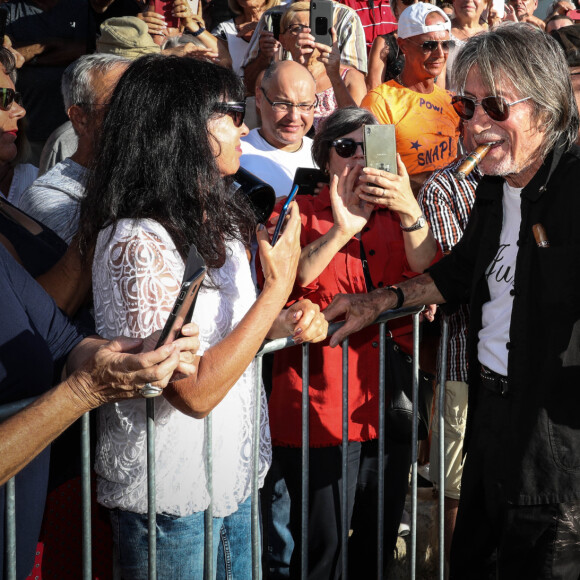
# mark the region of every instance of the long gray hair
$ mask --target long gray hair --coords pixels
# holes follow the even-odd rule
[[[565,137],[568,149],[577,139],[579,124],[579,115],[564,54],[561,48],[555,40],[534,26],[526,23],[505,23],[487,32],[470,38],[458,54],[453,67],[453,86],[457,87],[458,93],[463,93],[467,76],[474,65],[478,68],[481,81],[492,96],[501,93],[501,82],[509,83],[515,88],[519,98],[531,97],[533,108],[532,118],[538,129],[545,131],[545,140],[543,146],[543,157],[547,154],[561,137]]]

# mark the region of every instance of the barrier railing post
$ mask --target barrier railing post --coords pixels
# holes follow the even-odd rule
[[[438,381],[439,385],[439,394],[437,404],[437,414],[439,438],[438,445],[439,468],[438,471],[439,491],[438,500],[438,522],[439,544],[439,553],[438,570],[439,580],[444,580],[445,576],[445,548],[444,515],[445,466],[444,439],[444,416],[447,367],[447,355],[449,332],[449,324],[447,316],[443,316],[442,328],[439,357],[440,365]]]
[[[149,580],[157,580],[157,574],[156,533],[156,494],[155,471],[155,426],[154,399],[148,398],[146,402],[147,428],[147,474],[148,480],[147,484],[148,502],[148,576]]]
[[[212,414],[211,412],[204,418],[204,432],[206,444],[206,472],[207,488],[210,500],[210,503],[204,514],[204,580],[213,580],[214,576],[213,530],[213,457],[212,434]]]
[[[6,576],[7,580],[16,580],[16,519],[15,496],[15,478],[13,477],[5,484],[5,516],[6,558],[7,572]]]
[[[309,344],[305,342],[302,346],[302,482],[301,497],[302,501],[301,508],[301,576],[302,580],[306,580],[308,576],[308,533],[309,493]]]
[[[254,389],[255,400],[254,417],[254,426],[252,436],[252,453],[253,471],[252,475],[251,524],[252,552],[252,576],[253,580],[260,580],[261,576],[260,572],[261,568],[260,548],[261,544],[259,520],[259,486],[260,432],[261,411],[262,365],[263,360],[262,356],[257,356],[255,370],[256,374],[256,383]]]
[[[412,502],[411,527],[411,545],[410,576],[411,580],[415,580],[416,576],[417,542],[417,472],[418,450],[418,403],[419,369],[419,319],[420,313],[413,314],[413,348],[412,399],[413,403],[412,416],[412,447],[411,451],[412,463],[412,493],[411,498]]]
[[[92,546],[91,523],[91,464],[90,441],[90,416],[88,412],[81,417],[81,466],[82,508],[82,531],[83,541],[82,550],[83,580],[92,580]]]
[[[382,580],[384,561],[383,547],[384,541],[384,510],[385,502],[384,495],[385,429],[385,379],[386,339],[386,323],[379,323],[379,406],[378,429],[378,492],[377,509],[378,513],[377,524],[377,580]]]
[[[348,347],[349,342],[347,337],[342,343],[342,449],[342,500],[341,523],[341,546],[342,576],[343,580],[348,580],[348,535],[349,531],[348,510],[348,470],[349,416],[348,391],[349,375]]]

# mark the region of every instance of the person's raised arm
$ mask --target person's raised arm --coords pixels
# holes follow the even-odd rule
[[[140,396],[139,389],[147,383],[163,388],[167,385],[176,370],[184,374],[194,373],[194,354],[199,345],[196,325],[189,325],[183,328],[188,337],[174,343],[149,352],[140,352],[144,344],[143,340],[120,337],[110,342],[94,337],[86,338],[74,348],[66,364],[79,368],[60,384],[43,395],[32,404],[0,424],[0,486],[16,474],[81,415],[105,403]]]
[[[374,39],[369,56],[369,68],[366,80],[366,84],[367,90],[371,90],[383,83],[386,66],[386,60],[389,48],[383,36],[378,36]]]
[[[370,203],[361,203],[359,196],[355,191],[354,185],[360,173],[360,166],[351,167],[347,166],[341,176],[333,175],[330,184],[330,193],[334,224],[328,232],[303,248],[301,253],[297,277],[297,282],[302,286],[306,286],[316,279],[328,265],[334,257],[367,223],[374,205]]]
[[[380,314],[397,306],[399,296],[394,290],[387,288],[379,288],[367,294],[338,294],[330,305],[325,309],[324,314],[329,322],[337,319],[346,321],[344,325],[332,335],[329,346],[334,347],[338,345],[349,335],[360,330],[373,322]],[[431,304],[441,304],[446,302],[429,274],[426,273],[395,285],[402,291],[404,298],[402,306],[407,307]]]
[[[407,260],[413,272],[423,272],[431,263],[438,253],[438,246],[431,230],[426,222],[420,227],[421,221],[424,220],[422,211],[412,191],[408,174],[399,154],[397,154],[397,163],[398,175],[368,167],[363,169],[362,184],[358,189],[360,199],[388,209],[397,213],[400,219],[403,235]],[[411,228],[413,231],[405,231]]]
[[[318,50],[319,54],[318,59],[324,64],[327,75],[331,81],[337,103],[339,108],[351,106],[359,106],[366,93],[366,88],[364,80],[364,75],[356,69],[350,68],[346,76],[348,79],[342,77],[341,60],[337,37],[334,28],[330,28],[332,36],[332,47],[319,43],[314,43],[314,47]]]
[[[294,284],[300,251],[300,230],[301,224],[297,205],[293,202],[285,230],[274,247],[270,245],[267,230],[262,226],[257,233],[261,262],[264,275],[264,283],[263,288],[256,301],[232,332],[217,344],[209,348],[199,360],[199,367],[196,375],[173,384],[163,393],[169,402],[185,414],[198,418],[206,416],[225,396],[230,389],[234,385],[251,362],[285,304]]]

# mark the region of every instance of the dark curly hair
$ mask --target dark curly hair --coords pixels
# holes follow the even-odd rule
[[[209,120],[219,115],[216,105],[224,101],[243,101],[243,87],[238,77],[231,71],[211,63],[190,58],[154,55],[141,58],[131,64],[115,88],[103,125],[86,193],[80,207],[79,243],[87,260],[101,229],[122,219],[153,219],[165,227],[183,258],[194,243],[209,267],[222,267],[226,257],[226,239],[238,239],[248,245],[255,220],[245,196],[234,195],[218,170],[207,127]]]

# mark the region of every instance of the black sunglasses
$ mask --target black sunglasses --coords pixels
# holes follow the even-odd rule
[[[343,158],[348,158],[353,157],[356,153],[358,146],[360,146],[364,154],[364,142],[358,142],[353,139],[349,138],[340,138],[332,141],[331,145],[335,150],[338,155]]]
[[[481,105],[486,114],[493,120],[498,121],[503,121],[507,120],[510,114],[510,107],[516,104],[529,100],[532,97],[528,97],[509,103],[501,96],[491,96],[485,97],[479,101],[470,97],[457,95],[452,98],[452,104],[455,110],[461,119],[468,121],[474,116],[476,106]]]
[[[241,127],[244,121],[246,106],[245,102],[221,102],[216,105],[216,111],[229,116],[232,118],[235,127]]]
[[[450,49],[455,46],[455,40],[445,40],[441,41],[433,40],[424,41],[423,43],[419,43],[408,39],[412,43],[421,47],[424,53],[427,53],[436,51],[440,45],[443,52],[448,53]]]
[[[0,109],[4,111],[9,111],[14,101],[15,102],[20,105],[22,104],[21,94],[10,88],[0,88]]]

